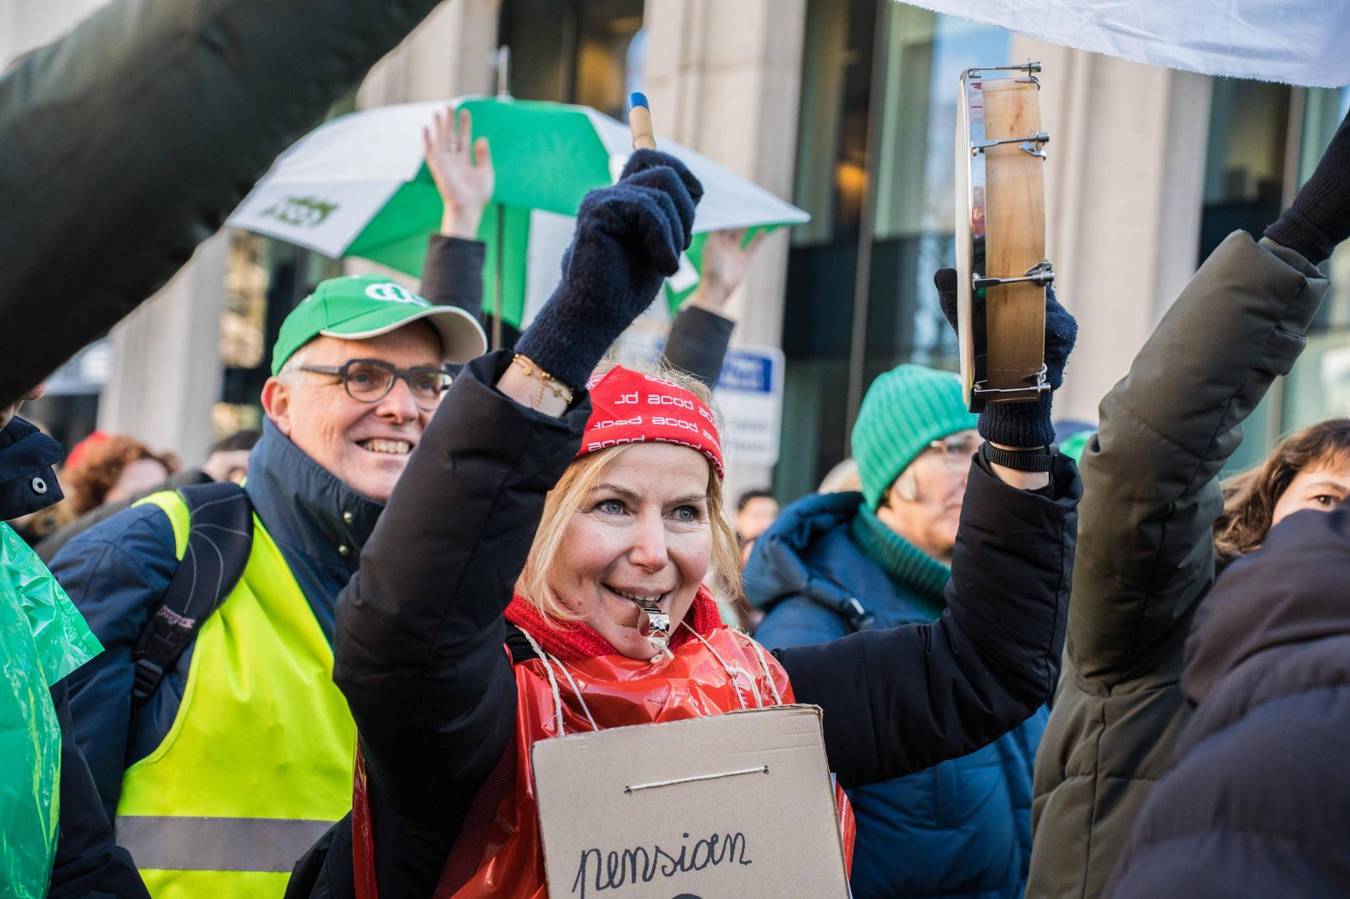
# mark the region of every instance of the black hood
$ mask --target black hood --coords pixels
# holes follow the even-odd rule
[[[1184,688],[1189,701],[1198,704],[1211,694],[1219,682],[1250,659],[1283,649],[1296,648],[1321,639],[1350,635],[1350,508],[1344,504],[1330,512],[1307,511],[1296,513],[1272,529],[1263,548],[1229,565],[1201,606],[1186,646]]]
[[[63,452],[61,444],[26,421],[16,416],[0,431],[0,520],[10,520],[50,506],[64,497],[55,475],[52,466],[61,459]]]

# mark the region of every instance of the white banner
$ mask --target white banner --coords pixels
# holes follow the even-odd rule
[[[1217,75],[1276,81],[1314,87],[1337,87],[1350,84],[1350,2],[1318,0],[911,0],[909,4],[1009,30],[1058,44],[1139,62]]]

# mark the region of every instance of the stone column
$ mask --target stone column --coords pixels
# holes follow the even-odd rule
[[[1058,296],[1079,320],[1080,333],[1065,385],[1055,403],[1056,416],[1096,420],[1098,402],[1125,373],[1141,345],[1197,266],[1211,82],[1207,76],[1140,64],[1014,36],[1008,58],[1043,61],[1041,108],[1043,126],[1052,134],[1046,173],[1048,253],[1055,267]]]
[[[213,440],[212,411],[221,394],[222,369],[219,362],[220,320],[224,305],[224,283],[228,244],[227,234],[220,232],[200,245],[192,258],[167,285],[111,330],[112,368],[99,405],[98,428],[131,436],[154,448],[177,451],[186,465],[201,464]]]
[[[792,193],[801,79],[801,61],[806,0],[738,0],[734,4],[712,0],[646,0],[644,23],[648,38],[644,87],[650,98],[657,137],[676,140],[789,200]],[[788,233],[782,231],[764,239],[743,285],[730,300],[727,312],[738,321],[732,344],[781,344],[788,245]],[[728,474],[728,493],[769,483],[770,469],[742,464]]]

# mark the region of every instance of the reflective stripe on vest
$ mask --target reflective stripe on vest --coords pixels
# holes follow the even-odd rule
[[[254,515],[252,550],[240,582],[198,632],[176,718],[160,745],[125,771],[116,824],[117,841],[129,849],[155,899],[224,899],[281,896],[295,862],[329,826],[349,810],[356,731],[344,699],[332,681],[333,653],[308,603],[270,535]],[[147,498],[170,516],[178,553],[185,551],[188,513],[178,493],[165,492]]]
[[[290,874],[296,862],[332,825],[331,821],[191,817],[181,816],[119,816],[117,820],[117,843],[130,852],[140,867],[151,869],[276,872]]]

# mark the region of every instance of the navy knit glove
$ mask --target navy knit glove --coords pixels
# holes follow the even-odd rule
[[[1067,359],[1075,344],[1077,333],[1077,321],[1056,299],[1052,288],[1047,285],[1046,326],[1044,353],[1047,380],[1053,391],[1043,394],[1034,402],[1004,403],[990,403],[979,416],[978,429],[980,435],[990,442],[1017,448],[1052,445],[1055,435],[1051,417],[1052,392],[1061,386]],[[957,274],[954,269],[946,268],[936,271],[934,278],[942,311],[953,329],[957,331]]]
[[[558,380],[578,391],[616,338],[650,305],[666,278],[676,273],[681,253],[689,247],[696,206],[702,195],[702,185],[677,158],[657,151],[641,149],[632,154],[617,184],[589,192],[580,206],[573,241],[562,261],[562,280],[549,301],[517,343],[516,349]]]
[[[1298,252],[1315,265],[1329,258],[1337,245],[1350,237],[1350,114],[1335,133],[1313,174],[1298,192],[1290,207],[1284,211],[1279,220],[1264,231],[1265,236],[1286,247]]]

